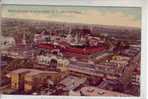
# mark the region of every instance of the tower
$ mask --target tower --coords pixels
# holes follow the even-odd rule
[[[26,36],[27,35],[23,34],[22,44],[25,45],[27,44],[26,40]]]

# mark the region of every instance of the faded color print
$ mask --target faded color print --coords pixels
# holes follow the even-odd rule
[[[108,7],[86,6],[37,6],[29,5],[31,6],[23,5],[2,5],[2,21],[1,28],[2,32],[0,35],[0,45],[1,61],[0,59],[1,77],[0,91],[2,94],[27,95],[72,96],[122,96],[140,96],[140,74],[141,42],[141,8],[135,7]]]

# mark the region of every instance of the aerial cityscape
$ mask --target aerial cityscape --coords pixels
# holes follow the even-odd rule
[[[1,54],[0,62],[1,74],[0,93],[4,94],[19,95],[33,95],[66,96],[119,96],[123,97],[136,96],[140,96],[140,77],[141,43],[141,29],[138,24],[136,25],[130,25],[131,21],[126,27],[122,21],[118,27],[116,20],[114,24],[109,23],[103,24],[99,23],[99,21],[93,24],[90,19],[88,23],[78,20],[76,16],[78,14],[82,14],[84,19],[85,12],[89,13],[85,10],[90,8],[93,11],[98,8],[84,7],[73,7],[72,11],[70,7],[68,12],[65,6],[61,8],[55,7],[57,15],[52,12],[57,20],[56,21],[51,18],[51,20],[42,20],[46,18],[40,16],[42,15],[35,16],[38,12],[33,8],[26,7],[19,8],[22,6],[13,6],[9,5],[3,7],[2,12],[2,19],[0,41],[0,56]],[[123,13],[130,11],[137,11],[138,8],[105,8],[100,8],[102,10],[97,10],[98,12],[103,10],[105,13],[105,9],[106,9],[115,13],[119,11]],[[70,21],[61,21],[60,18],[64,16],[65,14],[65,19]],[[67,18],[71,12],[72,22]],[[24,13],[27,13],[28,17],[24,15],[20,15],[21,11]],[[32,10],[32,14],[28,13],[28,9]],[[14,10],[20,8],[20,10],[20,11]],[[63,10],[59,12],[58,9],[62,9]],[[81,13],[77,11],[79,10],[83,11]],[[136,16],[134,12],[133,17]],[[100,13],[95,15],[101,15]],[[131,17],[132,15],[128,15]],[[32,18],[29,16],[33,16]],[[137,16],[138,22],[139,20]],[[93,14],[92,17],[93,20]]]

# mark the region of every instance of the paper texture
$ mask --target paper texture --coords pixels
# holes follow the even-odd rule
[[[1,73],[1,81],[0,92],[5,95],[27,95],[60,96],[88,96],[103,97],[101,96],[110,97],[110,96],[117,97],[136,97],[140,96],[140,92],[141,82],[140,84],[141,70],[141,7],[131,7],[87,6],[49,5],[16,5],[6,4],[2,6],[1,31],[0,42],[1,62],[0,60]]]

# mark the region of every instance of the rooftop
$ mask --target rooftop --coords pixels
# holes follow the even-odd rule
[[[128,97],[132,95],[130,95],[117,92],[110,91],[102,89],[95,87],[90,86],[88,87],[84,87],[80,89],[82,90],[80,90],[83,95],[88,96],[123,96],[126,97],[124,96]]]

